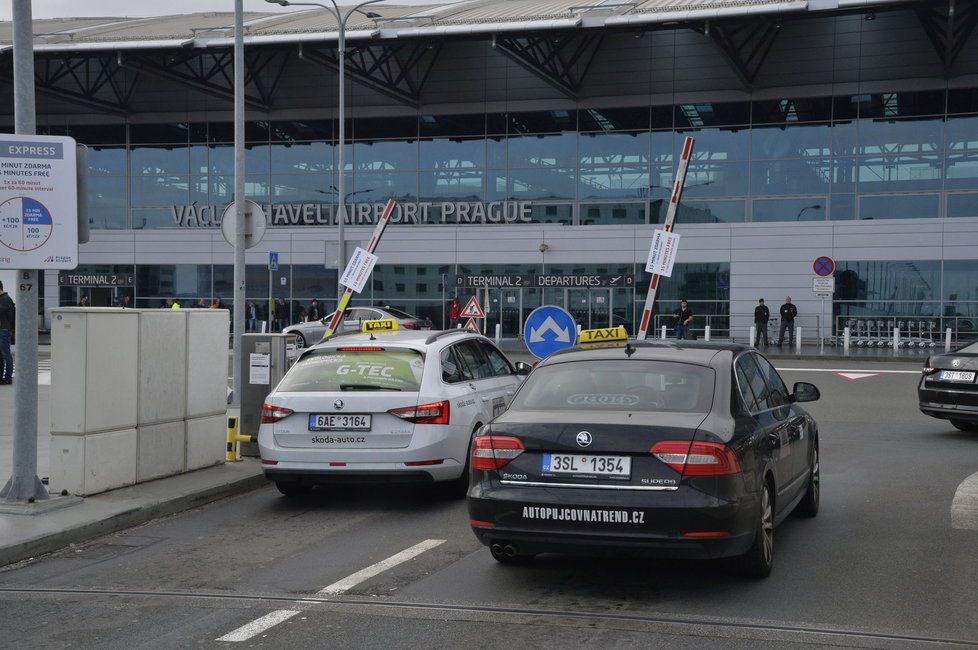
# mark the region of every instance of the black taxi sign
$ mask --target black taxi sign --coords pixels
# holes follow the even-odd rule
[[[624,326],[617,327],[581,330],[579,341],[582,345],[587,344],[617,342],[622,342],[627,341],[628,335]]]
[[[383,319],[379,320],[370,320],[362,322],[362,333],[368,333],[390,331],[397,331],[399,328],[397,320],[393,319]]]

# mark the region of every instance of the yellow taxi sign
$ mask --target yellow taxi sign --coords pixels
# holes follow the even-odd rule
[[[624,326],[616,326],[618,327],[581,330],[579,341],[581,345],[597,343],[618,342],[627,341],[628,335]]]
[[[397,320],[393,319],[382,319],[378,320],[370,320],[362,322],[362,333],[369,333],[387,331],[397,331],[399,328]]]

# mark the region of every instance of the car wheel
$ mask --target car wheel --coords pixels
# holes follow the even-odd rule
[[[816,516],[819,510],[820,496],[819,451],[817,445],[813,451],[813,462],[806,492],[803,498],[796,507],[795,512],[801,516],[810,518]]]
[[[296,344],[297,348],[301,349],[306,347],[306,340],[304,336],[301,332],[296,331],[291,333],[296,337]]]
[[[953,426],[958,429],[962,431],[969,432],[978,432],[978,422],[967,421],[963,420],[952,419],[950,421]]]
[[[774,557],[774,525],[772,492],[770,484],[766,482],[762,491],[758,511],[754,541],[750,549],[744,554],[737,558],[737,567],[742,576],[758,579],[766,578],[772,570]]]
[[[295,497],[305,495],[310,493],[312,489],[312,486],[293,481],[275,481],[276,488],[280,491],[280,493],[288,497]]]

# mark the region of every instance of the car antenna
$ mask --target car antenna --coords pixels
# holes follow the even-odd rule
[[[373,332],[371,332],[370,335],[369,340],[372,341],[376,340],[376,337],[375,337]]]
[[[627,357],[631,356],[635,353],[636,349],[630,344],[632,343],[626,343],[626,346],[624,351]]]

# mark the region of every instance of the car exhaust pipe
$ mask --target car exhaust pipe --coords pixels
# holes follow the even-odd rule
[[[503,551],[506,557],[512,558],[517,555],[517,549],[514,545],[510,544],[506,544],[504,548],[503,547]]]
[[[495,542],[490,545],[490,550],[493,555],[497,557],[501,557],[505,556],[505,552],[503,544]]]

